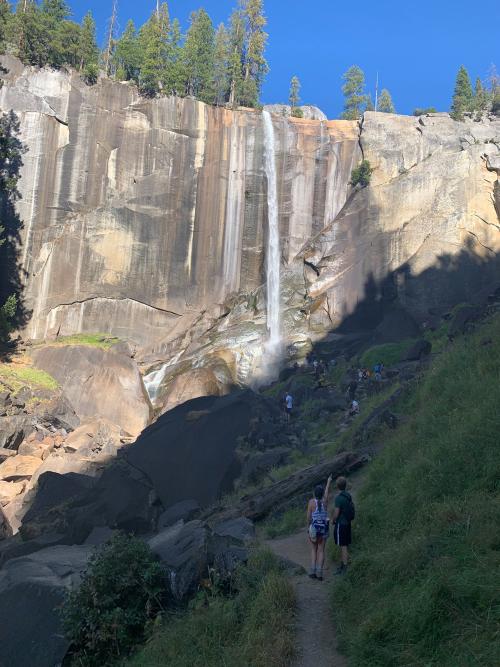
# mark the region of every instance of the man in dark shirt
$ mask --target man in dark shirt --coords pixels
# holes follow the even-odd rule
[[[352,498],[346,490],[347,482],[346,477],[338,477],[336,481],[336,485],[339,492],[335,498],[333,518],[334,525],[334,536],[335,544],[341,548],[341,565],[334,574],[343,574],[347,568],[348,560],[348,547],[351,543],[351,524],[353,508]]]

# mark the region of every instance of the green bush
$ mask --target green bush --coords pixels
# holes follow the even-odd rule
[[[413,113],[414,116],[420,116],[425,115],[429,113],[435,113],[437,112],[435,107],[429,107],[425,108],[416,108]]]
[[[99,69],[97,64],[93,63],[90,63],[86,65],[83,73],[83,77],[85,81],[88,85],[94,85],[97,83],[99,75]]]
[[[373,369],[374,365],[380,362],[384,364],[384,366],[390,366],[399,362],[402,354],[409,349],[413,341],[409,339],[394,343],[390,343],[374,346],[365,351],[360,358],[360,366],[363,368]]]
[[[137,643],[144,639],[148,625],[159,612],[161,595],[165,588],[163,571],[150,549],[143,541],[119,532],[99,551],[92,556],[79,588],[69,593],[63,607],[63,622],[66,636],[72,642],[74,664],[92,667],[99,667],[126,653]]]
[[[276,557],[267,550],[258,550],[251,555],[247,566],[241,566],[234,577],[232,597],[225,596],[216,590],[200,593],[188,612],[170,616],[167,622],[156,630],[150,641],[130,659],[121,663],[126,667],[150,667],[161,665],[172,667],[219,667],[223,665],[238,667],[286,667],[291,663],[294,653],[294,631],[293,622],[295,607],[295,597],[291,583],[283,573]]]
[[[500,320],[499,315],[472,335],[456,341],[436,359],[432,368],[395,410],[406,416],[397,432],[384,432],[384,450],[370,467],[367,480],[358,500],[352,565],[347,577],[334,588],[336,616],[342,632],[341,640],[353,666],[371,667],[408,665],[436,667],[473,666],[496,667],[500,653],[500,534],[498,520],[500,513],[500,467],[498,389],[500,374]]]
[[[353,169],[351,176],[351,184],[353,187],[359,184],[363,187],[369,186],[370,181],[373,170],[368,160],[363,160],[359,166]]]
[[[304,116],[303,110],[299,107],[293,107],[291,111],[291,116],[294,117],[299,118],[303,118]]]

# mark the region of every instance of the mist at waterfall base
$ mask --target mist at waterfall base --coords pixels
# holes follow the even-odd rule
[[[274,126],[271,114],[264,109],[263,113],[265,170],[267,181],[268,227],[266,257],[266,308],[268,337],[264,347],[263,369],[262,380],[268,380],[277,375],[284,351],[283,341],[281,335],[280,296],[280,272],[281,258],[279,226],[276,165]]]

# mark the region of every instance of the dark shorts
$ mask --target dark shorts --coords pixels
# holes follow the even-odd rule
[[[335,544],[339,546],[349,546],[351,543],[351,524],[343,524],[337,523],[334,528],[334,536]]]
[[[292,408],[285,407],[285,410],[287,414],[291,415],[292,413]]]

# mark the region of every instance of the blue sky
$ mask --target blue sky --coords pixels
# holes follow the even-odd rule
[[[269,37],[267,56],[271,70],[267,77],[262,96],[264,103],[287,101],[290,78],[297,73],[302,83],[301,102],[316,104],[331,118],[338,117],[342,109],[341,75],[352,64],[357,64],[365,71],[368,87],[374,91],[377,70],[381,87],[386,87],[391,91],[398,113],[411,113],[416,106],[435,106],[442,111],[448,109],[457,70],[463,62],[472,77],[486,78],[491,63],[496,63],[500,73],[500,4],[499,0],[479,6],[467,0],[421,0],[417,3],[403,0],[308,0],[265,0]],[[228,17],[237,0],[170,0],[169,5],[171,15],[180,19],[183,26],[187,28],[189,12],[204,6],[216,24]],[[89,8],[93,12],[102,40],[113,0],[68,0],[78,21]],[[124,28],[128,19],[132,17],[138,25],[145,21],[155,6],[155,0],[118,0],[120,28]]]

